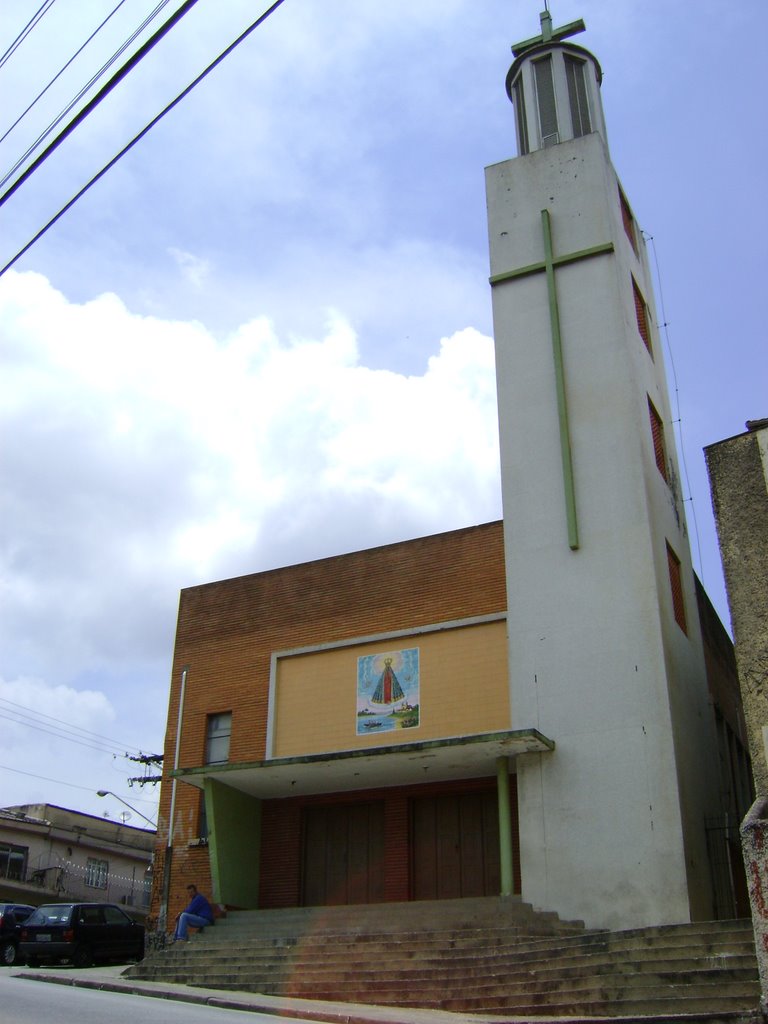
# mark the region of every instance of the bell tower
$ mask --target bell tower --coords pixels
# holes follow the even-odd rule
[[[523,899],[594,927],[627,928],[713,916],[704,820],[718,811],[717,757],[686,526],[660,340],[643,237],[610,159],[600,93],[602,71],[594,55],[569,40],[586,28],[581,20],[555,29],[548,10],[541,14],[541,34],[514,45],[506,86],[514,111],[519,156],[486,169],[503,497],[512,727],[538,729],[557,744],[551,753],[523,755],[517,759]]]

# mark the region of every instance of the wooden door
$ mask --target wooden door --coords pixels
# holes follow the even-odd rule
[[[303,813],[302,872],[302,906],[339,905],[380,902],[383,898],[384,864],[384,805],[382,801],[363,803],[306,806]]]
[[[412,801],[412,899],[443,899],[498,895],[500,890],[500,864],[497,797],[494,790],[418,798]]]

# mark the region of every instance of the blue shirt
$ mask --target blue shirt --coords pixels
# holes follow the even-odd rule
[[[185,909],[185,912],[205,918],[213,923],[214,917],[212,909],[206,898],[202,894],[197,893]]]

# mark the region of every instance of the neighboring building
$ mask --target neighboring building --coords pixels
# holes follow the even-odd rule
[[[768,797],[768,419],[747,423],[747,432],[708,446],[705,451],[733,629],[736,658],[749,734],[749,748],[752,760],[757,796]]]
[[[742,844],[748,882],[762,995],[761,1004],[763,1011],[768,1014],[768,860],[765,853],[768,848],[768,419],[748,422],[745,433],[708,446],[705,451],[734,634],[735,652],[753,767],[756,799],[741,827]]]
[[[37,905],[74,899],[117,903],[136,914],[144,915],[148,912],[151,887],[152,855],[157,833],[48,804],[10,806],[0,810],[0,899]]]
[[[528,903],[598,927],[633,927],[732,915],[739,901],[726,862],[712,856],[729,808],[742,815],[751,797],[741,741],[744,730],[728,642],[692,571],[671,425],[671,418],[643,236],[610,161],[599,92],[601,69],[590,52],[565,41],[582,23],[555,30],[545,11],[540,36],[517,45],[507,84],[517,118],[519,156],[486,171],[500,423],[504,521],[184,590],[181,596],[168,718],[161,820],[172,824],[161,831],[155,900],[162,913],[179,909],[185,882],[210,879],[215,900],[236,906],[267,907],[520,894]],[[741,774],[721,772],[733,741]]]

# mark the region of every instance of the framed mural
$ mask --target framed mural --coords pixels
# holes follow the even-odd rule
[[[419,647],[361,656],[357,660],[357,736],[418,727],[420,722],[420,700]]]

